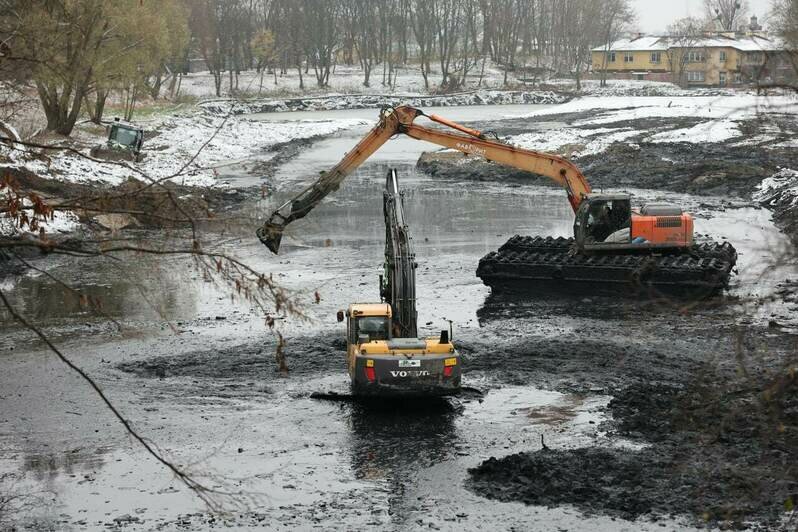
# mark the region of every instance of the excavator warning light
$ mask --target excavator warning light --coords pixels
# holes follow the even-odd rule
[[[365,374],[368,381],[373,382],[375,379],[375,371],[373,367],[366,367],[365,370]]]
[[[443,372],[443,376],[446,377],[450,377],[452,373],[453,369],[453,366],[445,366]]]

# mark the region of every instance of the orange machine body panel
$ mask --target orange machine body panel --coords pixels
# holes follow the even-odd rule
[[[693,243],[693,217],[686,213],[673,216],[662,216],[642,215],[635,213],[632,215],[631,234],[631,239],[642,237],[652,244],[668,244],[678,247],[690,247]]]

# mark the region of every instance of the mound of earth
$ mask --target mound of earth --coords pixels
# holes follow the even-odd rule
[[[688,514],[698,522],[709,522],[739,529],[747,523],[757,523],[766,528],[776,525],[798,500],[798,474],[791,465],[798,459],[798,375],[793,371],[759,371],[742,378],[722,378],[705,368],[688,387],[670,384],[636,383],[618,392],[608,407],[615,419],[608,428],[619,435],[651,445],[637,451],[614,448],[544,449],[534,452],[516,454],[499,459],[491,458],[470,471],[470,487],[479,494],[502,501],[518,501],[533,505],[553,506],[571,504],[587,512],[615,515],[628,519]]]

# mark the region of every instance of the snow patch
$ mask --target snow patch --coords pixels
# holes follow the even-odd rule
[[[690,117],[710,119],[729,119],[740,120],[754,117],[761,113],[798,113],[798,99],[792,96],[762,96],[744,94],[733,96],[651,97],[601,97],[593,96],[578,98],[557,107],[542,109],[523,115],[524,118],[554,114],[583,112],[593,110],[599,110],[596,116],[583,121],[575,122],[573,126],[608,124],[645,118],[667,118]]]
[[[669,143],[676,142],[699,143],[716,143],[725,141],[742,135],[741,131],[737,128],[737,123],[731,120],[714,120],[701,123],[689,128],[684,128],[667,131],[656,134],[645,140],[655,143]]]
[[[764,179],[759,185],[757,191],[754,196],[756,200],[774,206],[779,203],[782,204],[788,203],[792,205],[798,204],[798,171],[786,168],[782,168],[777,173],[770,177]]]
[[[560,152],[567,147],[567,156],[575,157],[601,153],[616,142],[622,142],[641,133],[630,128],[604,128],[588,129],[563,128],[519,135],[509,138],[512,144],[522,148],[540,151]]]
[[[185,116],[169,116],[146,129],[158,129],[160,134],[144,143],[145,158],[139,163],[121,163],[99,162],[72,154],[55,152],[48,161],[16,159],[14,163],[42,176],[75,183],[99,182],[116,185],[129,178],[147,180],[136,169],[153,179],[171,178],[176,183],[191,186],[211,186],[217,184],[215,166],[228,161],[247,158],[259,152],[264,152],[276,145],[298,139],[331,134],[340,130],[367,123],[360,119],[344,119],[317,121],[311,120],[284,122],[262,122],[235,116],[225,118],[201,114]]]

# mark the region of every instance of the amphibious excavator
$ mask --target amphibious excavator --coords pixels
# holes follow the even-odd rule
[[[668,204],[648,204],[634,211],[629,194],[595,194],[580,170],[569,160],[554,154],[519,148],[503,142],[494,134],[479,131],[409,106],[381,109],[378,123],[336,166],[275,211],[257,232],[258,237],[273,252],[277,254],[285,226],[305,216],[330,193],[338,189],[345,178],[392,136],[401,134],[549,178],[564,188],[569,202],[575,214],[573,238],[511,237],[498,251],[490,253],[480,260],[476,275],[495,290],[526,288],[541,282],[547,285],[565,282],[690,289],[706,294],[726,287],[736,260],[736,252],[730,244],[695,244],[693,232],[693,217],[677,206]],[[420,116],[449,129],[426,127],[414,122]]]
[[[439,337],[418,338],[416,302],[416,260],[404,212],[403,195],[399,190],[396,170],[388,171],[383,199],[383,209],[386,229],[384,275],[380,275],[380,289],[381,303],[353,303],[345,313],[339,310],[338,321],[346,321],[347,363],[354,393],[360,395],[399,396],[449,395],[459,390],[461,377],[460,356],[452,344],[451,331],[443,330]]]

